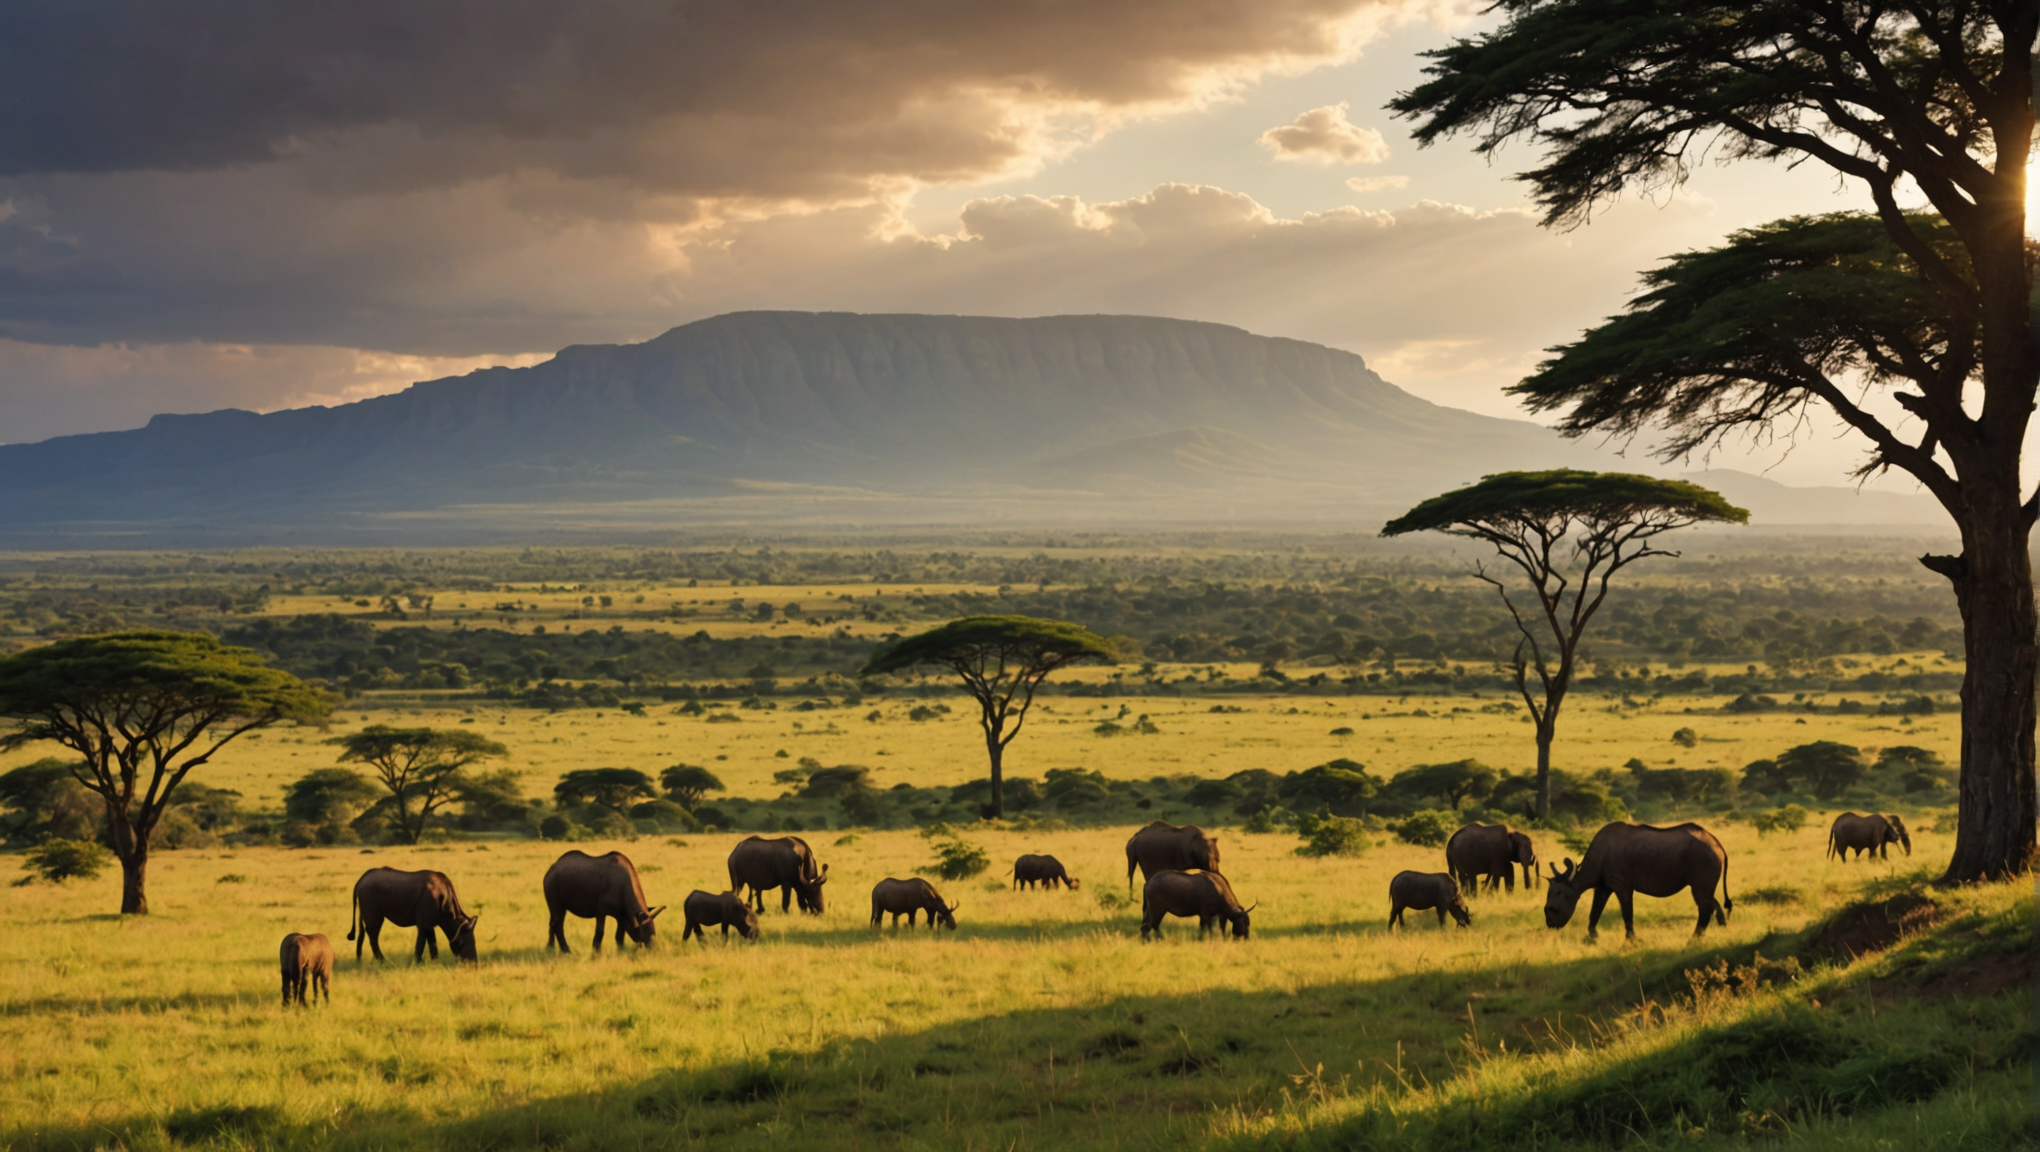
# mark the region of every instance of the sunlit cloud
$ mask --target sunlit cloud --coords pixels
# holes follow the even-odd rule
[[[1389,147],[1378,130],[1353,124],[1348,120],[1349,102],[1340,103],[1307,110],[1288,124],[1268,129],[1259,136],[1258,143],[1273,153],[1276,159],[1324,163],[1362,164],[1381,163],[1390,157]]]
[[[1348,178],[1344,183],[1347,188],[1357,193],[1369,193],[1386,190],[1406,188],[1410,183],[1410,178],[1406,175],[1386,175],[1382,176],[1358,177]]]

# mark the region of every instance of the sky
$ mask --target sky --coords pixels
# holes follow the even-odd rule
[[[1488,18],[1456,0],[589,0],[353,0],[341,6],[210,0],[161,7],[114,0],[30,0],[0,13],[0,229],[0,442],[138,426],[155,413],[333,404],[488,365],[536,363],[566,344],[641,341],[696,318],[753,308],[996,314],[1137,313],[1222,322],[1355,351],[1388,380],[1436,402],[1498,415],[1523,415],[1503,391],[1556,345],[1620,309],[1651,262],[1778,216],[1860,206],[1825,172],[1753,163],[1705,168],[1674,195],[1618,202],[1571,232],[1541,228],[1512,172],[1536,159],[1520,149],[1489,165],[1462,139],[1420,150],[1382,105],[1421,80],[1422,52],[1479,30]],[[1817,428],[1786,452],[1776,444],[1712,461],[1795,483],[1842,483],[1857,447]]]

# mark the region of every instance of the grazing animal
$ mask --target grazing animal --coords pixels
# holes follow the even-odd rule
[[[1628,938],[1634,938],[1633,899],[1635,892],[1664,899],[1690,887],[1699,912],[1694,936],[1704,935],[1711,918],[1724,925],[1733,905],[1728,893],[1728,859],[1724,848],[1712,834],[1693,822],[1667,827],[1611,822],[1596,834],[1579,866],[1566,857],[1563,871],[1552,865],[1545,912],[1548,927],[1559,930],[1569,922],[1581,894],[1590,889],[1595,893],[1588,921],[1588,937],[1592,939],[1610,894],[1618,898]],[[1722,891],[1718,903],[1713,894],[1717,881]]]
[[[757,912],[765,911],[763,891],[782,887],[782,912],[797,899],[803,912],[819,915],[824,912],[823,886],[827,881],[828,866],[818,864],[814,852],[804,840],[792,836],[769,840],[755,835],[739,843],[728,858],[730,890],[742,898],[748,888]]]
[[[926,911],[931,930],[938,924],[952,930],[957,927],[953,914],[960,902],[946,903],[929,881],[917,877],[906,880],[886,878],[873,887],[871,927],[880,928],[882,916],[889,913],[892,917],[892,927],[897,927],[900,916],[905,915],[910,928],[914,926],[917,913]]]
[[[755,941],[759,935],[758,913],[733,892],[717,894],[697,890],[690,893],[683,903],[685,922],[682,941],[698,936],[705,943],[704,927],[720,925],[726,943],[730,928],[735,927],[743,939]]]
[[[1850,812],[1839,815],[1831,827],[1827,855],[1848,860],[1851,849],[1860,857],[1865,851],[1880,859],[1888,859],[1888,844],[1899,843],[1906,855],[1910,857],[1912,847],[1909,835],[1899,816],[1874,814],[1863,816]]]
[[[1080,882],[1068,876],[1064,867],[1054,856],[1025,854],[1017,858],[1012,872],[1014,888],[1034,888],[1038,882],[1045,888],[1052,889],[1059,883],[1071,890],[1080,889]]]
[[[1460,885],[1450,873],[1421,873],[1407,870],[1399,873],[1390,881],[1389,891],[1392,906],[1389,922],[1391,928],[1402,928],[1404,909],[1436,910],[1439,927],[1443,929],[1448,911],[1461,928],[1470,926],[1470,914],[1462,898]]]
[[[1159,931],[1163,916],[1194,917],[1198,919],[1201,934],[1209,934],[1217,920],[1224,919],[1230,926],[1234,939],[1248,939],[1251,912],[1258,904],[1242,908],[1226,878],[1215,871],[1188,872],[1179,870],[1161,870],[1147,878],[1143,892],[1141,938],[1144,942]]]
[[[334,961],[334,952],[330,940],[323,934],[305,934],[291,933],[283,938],[280,948],[280,961],[283,1005],[287,1007],[294,1003],[307,1007],[307,988],[311,986],[314,1002],[322,997],[330,1006],[330,982]]]
[[[655,919],[666,907],[649,908],[638,873],[630,859],[617,851],[598,857],[570,849],[549,868],[542,883],[549,914],[548,950],[555,947],[563,954],[571,953],[563,930],[566,915],[595,919],[593,950],[600,953],[604,939],[605,917],[616,920],[619,943],[625,935],[644,948],[655,943]]]
[[[1157,820],[1135,833],[1126,844],[1127,874],[1130,895],[1136,866],[1148,881],[1161,872],[1171,870],[1197,870],[1213,872],[1221,866],[1218,842],[1195,825],[1178,826]]]
[[[384,920],[402,928],[417,927],[418,935],[413,961],[421,963],[429,948],[433,960],[439,958],[436,931],[444,931],[451,951],[461,963],[477,962],[474,928],[479,916],[467,914],[460,902],[451,880],[438,871],[404,871],[381,867],[368,870],[358,880],[353,891],[353,917],[347,939],[357,942],[357,961],[361,962],[364,939],[378,961],[385,959],[378,943]]]
[[[1512,894],[1515,882],[1515,865],[1522,865],[1525,887],[1529,888],[1536,875],[1537,859],[1529,836],[1504,825],[1475,824],[1464,826],[1452,835],[1446,846],[1448,870],[1467,895],[1476,895],[1484,888],[1490,892],[1503,887]]]

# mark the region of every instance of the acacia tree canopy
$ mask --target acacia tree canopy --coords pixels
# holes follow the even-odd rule
[[[1699,485],[1632,474],[1560,470],[1491,474],[1476,484],[1428,499],[1382,528],[1385,537],[1426,529],[1483,540],[1524,573],[1536,604],[1533,612],[1520,611],[1505,582],[1479,567],[1474,574],[1495,587],[1520,634],[1512,665],[1513,679],[1534,723],[1537,749],[1536,817],[1548,817],[1551,803],[1551,751],[1557,716],[1576,672],[1576,651],[1590,619],[1605,600],[1614,573],[1645,557],[1673,554],[1652,546],[1655,536],[1700,522],[1747,523],[1748,513]],[[1530,672],[1537,674],[1538,692],[1531,691]]]
[[[591,802],[624,815],[634,801],[654,798],[656,794],[651,777],[637,769],[607,767],[570,771],[555,785],[555,797],[562,805],[583,802]]]
[[[1002,751],[1020,731],[1038,686],[1055,670],[1089,659],[1117,662],[1118,652],[1111,642],[1076,624],[1019,616],[977,616],[958,619],[923,633],[903,638],[876,651],[863,670],[864,675],[888,674],[927,664],[945,665],[959,676],[980,705],[980,724],[989,757],[991,792],[990,816],[1003,816]]]
[[[402,728],[374,724],[358,732],[336,737],[327,742],[342,747],[340,762],[362,761],[373,769],[389,794],[385,802],[394,828],[405,842],[417,844],[432,814],[455,796],[464,769],[486,758],[508,756],[507,746],[473,732],[419,727]]]
[[[174,793],[190,774],[236,737],[286,719],[307,723],[322,722],[331,709],[327,697],[288,673],[268,666],[256,652],[223,644],[206,633],[135,631],[63,640],[0,660],[0,715],[16,719],[21,726],[0,743],[7,748],[48,740],[78,753],[77,779],[104,802],[113,848],[123,870],[122,913],[147,914],[146,868],[151,838]]]

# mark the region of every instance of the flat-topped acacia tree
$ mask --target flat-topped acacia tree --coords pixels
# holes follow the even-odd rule
[[[924,664],[945,665],[958,675],[981,707],[979,720],[988,753],[991,789],[990,818],[1003,817],[1003,750],[1020,731],[1039,685],[1054,671],[1085,660],[1118,661],[1111,642],[1076,624],[1019,616],[978,616],[958,619],[927,632],[899,639],[876,652],[863,670],[863,675],[889,674]]]
[[[1748,512],[1727,503],[1719,494],[1693,484],[1631,474],[1562,470],[1492,474],[1474,485],[1428,499],[1382,528],[1384,537],[1429,530],[1485,541],[1525,574],[1535,608],[1520,608],[1503,580],[1476,565],[1475,575],[1496,588],[1520,635],[1512,659],[1512,676],[1534,723],[1537,752],[1536,818],[1549,816],[1551,748],[1560,707],[1577,671],[1577,649],[1591,618],[1606,599],[1614,573],[1642,558],[1678,554],[1654,547],[1651,541],[1667,532],[1703,522],[1747,523]],[[1528,681],[1534,670],[1536,689]]]
[[[358,732],[333,738],[326,742],[341,747],[340,762],[357,761],[369,765],[389,794],[387,802],[392,811],[390,827],[404,843],[418,844],[433,813],[455,796],[466,769],[485,758],[509,755],[505,745],[464,729],[440,730],[427,727],[403,728],[374,724]]]
[[[123,869],[122,914],[147,914],[146,870],[152,836],[180,783],[235,738],[286,719],[307,723],[323,721],[331,710],[327,697],[289,673],[269,666],[256,651],[225,645],[206,633],[133,631],[59,641],[0,660],[0,715],[18,720],[20,727],[0,741],[7,748],[47,739],[77,753],[76,778],[104,802],[112,847]]]

